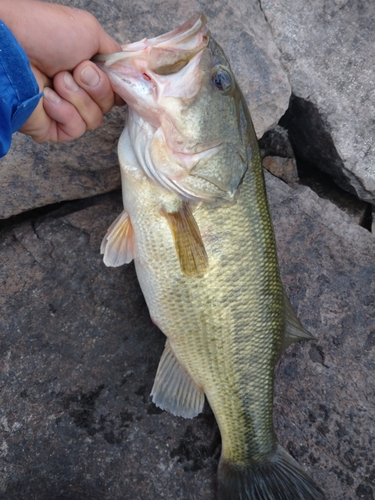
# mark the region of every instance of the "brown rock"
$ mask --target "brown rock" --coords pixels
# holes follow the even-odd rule
[[[76,212],[78,205],[72,203],[69,214],[66,207],[52,216],[27,222],[1,232],[0,357],[0,496],[3,500],[100,499],[113,500],[127,498],[141,499],[160,498],[210,498],[220,439],[209,408],[196,420],[186,421],[163,412],[151,404],[149,396],[154,376],[164,343],[164,337],[151,322],[132,265],[116,269],[105,268],[99,253],[100,242],[107,228],[121,208],[121,196],[104,197],[94,206]]]
[[[297,169],[296,162],[294,158],[285,158],[274,156],[266,156],[263,160],[263,166],[271,173],[275,176],[281,179],[287,183],[293,185],[297,183],[299,179]]]

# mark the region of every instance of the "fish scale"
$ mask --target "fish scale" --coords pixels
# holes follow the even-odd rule
[[[298,464],[277,442],[272,421],[274,366],[283,349],[295,341],[312,338],[297,319],[285,294],[280,280],[273,229],[269,212],[261,161],[255,133],[246,104],[223,52],[208,32],[204,16],[197,15],[169,34],[123,47],[123,53],[99,57],[98,64],[108,75],[114,89],[129,105],[126,127],[121,135],[118,148],[122,180],[124,211],[112,225],[103,241],[101,250],[107,265],[120,265],[134,259],[137,275],[152,318],[167,338],[152,390],[152,397],[156,405],[177,415],[191,418],[201,413],[206,395],[217,421],[223,440],[218,472],[218,500],[324,500],[324,495]]]
[[[131,204],[130,218],[135,214],[133,226],[136,244],[136,269],[152,318],[172,343],[175,355],[199,386],[203,387],[218,422],[228,455],[243,462],[250,455],[259,454],[274,443],[271,411],[274,362],[283,336],[284,321],[280,308],[282,288],[277,267],[272,227],[264,197],[264,189],[260,159],[254,155],[252,167],[244,179],[236,205],[217,209],[201,208],[194,213],[209,259],[221,262],[212,266],[204,277],[198,280],[186,277],[181,273],[172,238],[165,239],[163,235],[170,232],[166,222],[155,208],[154,195],[145,196],[143,185],[137,204]],[[216,245],[205,239],[205,233],[210,234],[214,228],[219,235],[220,255]],[[237,376],[238,380],[228,385],[219,382],[232,379]],[[262,403],[253,405],[245,402],[260,399]],[[141,262],[147,262],[147,269],[137,262],[138,257]],[[271,341],[263,334],[269,330]],[[270,297],[265,301],[264,288]],[[248,233],[257,235],[249,240]],[[131,181],[124,178],[125,184],[130,185]],[[268,263],[273,252],[273,264]],[[263,439],[270,433],[273,439]],[[262,397],[266,389],[268,398]],[[235,395],[231,386],[237,387]],[[150,227],[159,228],[150,232]],[[162,196],[157,203],[163,203]],[[164,244],[159,244],[163,236]],[[149,190],[155,187],[150,183]],[[253,436],[252,440],[243,438]]]

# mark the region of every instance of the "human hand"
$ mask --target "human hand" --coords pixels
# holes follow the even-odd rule
[[[95,17],[85,11],[60,5],[30,0],[0,0],[0,17],[7,25],[24,49],[29,58],[32,70],[44,95],[37,107],[20,131],[33,137],[36,142],[52,141],[63,142],[78,138],[87,130],[93,130],[100,125],[103,115],[109,111],[115,103],[122,103],[113,92],[108,77],[89,59],[95,54],[121,51],[121,47],[103,29]]]

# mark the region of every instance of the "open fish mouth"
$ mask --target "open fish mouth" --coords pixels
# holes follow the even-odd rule
[[[155,73],[161,75],[167,75],[175,73],[179,71],[198,53],[208,46],[209,38],[209,34],[206,24],[206,17],[202,14],[194,14],[191,18],[178,28],[168,33],[149,39],[145,38],[137,42],[122,45],[122,52],[110,54],[100,54],[93,57],[92,60],[97,63],[104,69],[119,61],[129,58],[142,60],[146,63],[148,68]]]

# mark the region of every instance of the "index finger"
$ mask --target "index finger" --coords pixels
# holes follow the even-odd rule
[[[73,74],[74,79],[79,86],[87,92],[100,108],[103,114],[108,113],[115,103],[115,95],[112,89],[108,76],[98,68],[95,64],[90,61],[83,61],[74,69]]]

